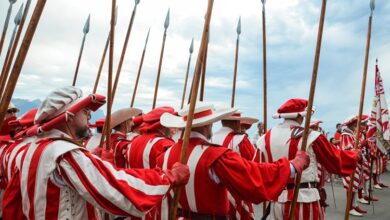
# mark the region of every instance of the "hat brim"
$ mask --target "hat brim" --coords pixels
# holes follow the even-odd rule
[[[250,125],[249,124],[251,125],[258,122],[259,120],[255,118],[247,117],[242,117],[240,121],[241,124],[246,124]]]
[[[120,111],[115,112],[111,115],[112,119],[111,120],[110,127],[111,129],[114,128],[120,124],[137,116],[143,113],[141,109],[133,108],[131,109],[124,109],[123,111],[119,110]]]
[[[234,109],[222,109],[214,112],[210,115],[196,119],[193,119],[192,127],[199,127],[214,123],[215,122],[219,121],[231,115],[237,111]],[[174,115],[169,113],[164,113],[161,117],[160,121],[163,126],[170,128],[185,128],[187,123],[187,121],[185,121],[183,117]]]

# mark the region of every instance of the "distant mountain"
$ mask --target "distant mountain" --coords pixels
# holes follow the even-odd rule
[[[14,99],[12,99],[12,101],[15,105],[16,107],[20,109],[20,111],[17,115],[17,116],[21,116],[22,115],[29,110],[30,110],[34,108],[38,108],[41,104],[42,101],[38,99],[32,100],[16,98]],[[102,109],[100,109],[97,111],[92,113],[92,117],[90,121],[92,123],[93,123],[98,119],[105,117],[105,115]]]

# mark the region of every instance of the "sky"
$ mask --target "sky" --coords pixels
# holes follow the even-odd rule
[[[158,96],[157,106],[168,105],[178,108],[180,104],[191,39],[194,38],[194,52],[191,59],[190,78],[193,72],[198,54],[207,4],[207,0],[141,0],[138,7],[125,58],[113,110],[129,106],[137,72],[147,32],[150,26],[151,31],[135,105],[146,112],[151,109],[154,89],[164,29],[164,21],[168,9],[170,9],[170,24],[168,28]],[[57,0],[47,2],[37,29],[14,94],[15,98],[34,99],[43,99],[49,92],[58,87],[71,85],[83,34],[82,32],[86,18],[91,14],[90,32],[88,33],[79,72],[79,77],[76,85],[84,90],[85,95],[92,91],[96,75],[109,29],[111,1],[103,0]],[[263,119],[263,67],[261,17],[262,6],[260,0],[215,0],[211,22],[205,90],[205,101],[219,107],[230,106],[232,87],[237,23],[240,16],[242,25],[240,39],[236,96],[236,107],[245,115]],[[368,18],[370,11],[368,0],[350,0],[348,1],[328,1],[323,36],[316,91],[314,103],[316,110],[314,118],[324,121],[323,128],[333,133],[336,122],[342,122],[348,117],[358,113],[367,32]],[[266,3],[268,95],[268,125],[272,126],[281,121],[270,118],[272,114],[289,98],[308,98],[315,51],[321,0],[268,0]],[[377,0],[374,13],[364,112],[369,114],[374,92],[375,59],[378,58],[385,88],[389,93],[390,77],[390,63],[385,61],[390,60],[390,27],[390,1]],[[117,0],[118,14],[114,45],[114,74],[118,63],[128,25],[134,5],[134,1]],[[107,85],[108,55],[107,57],[97,93],[106,94]],[[0,1],[0,26],[4,23],[9,1]],[[12,20],[21,4],[26,1],[18,0],[13,7]],[[4,49],[8,47],[9,37],[14,26],[11,22]],[[30,17],[37,0],[33,0],[29,13]],[[0,58],[1,66],[5,55],[4,50]],[[256,128],[252,128],[250,134],[254,133]]]

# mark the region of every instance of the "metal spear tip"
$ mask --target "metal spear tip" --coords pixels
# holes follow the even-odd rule
[[[261,0],[262,4],[265,5],[266,4],[266,0]]]
[[[375,0],[370,0],[370,5],[371,11],[374,11],[375,7]]]
[[[23,2],[19,9],[14,19],[14,21],[15,25],[19,25],[21,21],[22,17],[23,10],[24,4]]]
[[[135,5],[138,5],[140,2],[140,0],[135,0]]]
[[[90,13],[89,15],[84,26],[83,30],[84,34],[87,34],[89,32],[90,26]]]
[[[10,5],[11,4],[14,4],[17,0],[9,0]]]
[[[192,38],[191,44],[189,50],[190,54],[192,54],[194,49],[194,38]]]
[[[241,33],[241,17],[240,15],[239,20],[237,26],[237,30],[236,31],[239,36]]]
[[[164,27],[166,30],[169,26],[169,20],[170,14],[170,10],[169,8],[165,19],[164,26]]]

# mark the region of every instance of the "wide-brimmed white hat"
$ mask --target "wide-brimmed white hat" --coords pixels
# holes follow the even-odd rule
[[[221,109],[216,110],[212,104],[208,104],[201,102],[197,102],[196,104],[192,126],[193,127],[199,127],[213,123],[229,116],[236,112],[236,109],[231,108],[227,108]],[[189,104],[182,109],[182,110],[178,112],[178,116],[168,113],[164,113],[161,117],[160,121],[163,126],[171,128],[183,128],[186,126],[189,109]]]
[[[142,114],[142,110],[137,108],[125,108],[118,110],[111,114],[111,123],[110,128],[113,128],[124,122]]]
[[[240,121],[240,123],[245,124],[252,124],[258,122],[259,120],[255,118],[251,117],[242,116],[242,113],[238,111],[237,111],[231,115],[227,117],[222,119],[223,120],[236,121]]]

